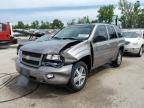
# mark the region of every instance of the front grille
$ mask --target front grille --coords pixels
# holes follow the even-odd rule
[[[22,54],[24,55],[28,55],[28,56],[40,58],[41,56],[41,54],[29,52],[23,51]]]
[[[22,51],[21,54],[21,62],[26,65],[34,67],[39,67],[41,64],[42,59],[43,55],[41,54],[24,51]]]

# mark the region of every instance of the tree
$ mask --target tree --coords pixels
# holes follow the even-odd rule
[[[90,23],[89,17],[87,16],[82,17],[84,18],[79,18],[78,22],[76,23],[79,24],[86,24]]]
[[[35,22],[34,20],[31,24],[31,28],[35,29],[39,29],[40,25],[39,26],[39,21],[37,19]]]
[[[39,28],[42,29],[50,29],[50,23],[48,22],[41,21],[41,24]]]
[[[57,19],[53,20],[53,22],[51,24],[52,29],[61,29],[65,26],[64,25],[60,20]]]
[[[120,20],[122,24],[122,27],[125,28],[134,28],[139,26],[138,23],[138,19],[140,18],[138,18],[141,11],[140,6],[140,2],[138,1],[137,0],[135,4],[131,4],[133,3],[126,1],[128,0],[120,0],[119,4],[119,8],[121,11],[122,16],[121,16]]]
[[[144,28],[144,9],[142,9],[141,13],[138,15],[137,24],[138,25],[137,28]]]
[[[80,24],[87,24],[91,23],[89,17],[88,16],[84,16],[84,17],[77,19],[79,20],[73,19],[67,23],[67,25],[71,25]]]
[[[96,19],[94,20],[92,20],[91,23],[97,23],[99,21]]]
[[[114,14],[114,6],[112,5],[107,5],[109,6],[104,6],[100,7],[100,9],[98,11],[99,15],[98,16],[98,22],[103,23],[112,23]]]
[[[15,29],[25,29],[25,26],[23,22],[22,21],[18,21],[18,23],[14,26],[12,27]]]
[[[25,24],[25,27],[23,28],[28,29],[30,28],[30,25],[29,24]]]
[[[75,25],[76,23],[76,19],[73,19],[66,24],[68,25]]]

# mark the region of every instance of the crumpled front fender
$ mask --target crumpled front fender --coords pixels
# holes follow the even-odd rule
[[[76,45],[71,47],[72,48],[69,48],[62,52],[62,56],[63,55],[65,59],[65,63],[67,64],[76,62],[80,60],[81,59],[86,56],[91,55],[91,51],[90,42],[89,41],[86,41],[82,42]]]

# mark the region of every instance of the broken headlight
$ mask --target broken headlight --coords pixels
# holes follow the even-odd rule
[[[44,64],[44,65],[48,66],[57,67],[62,67],[64,64],[64,57],[60,56],[62,55],[55,54],[51,55],[53,54],[49,55],[49,54],[45,57]]]

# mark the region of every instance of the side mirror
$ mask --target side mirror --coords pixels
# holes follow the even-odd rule
[[[94,43],[99,42],[105,41],[107,39],[103,36],[96,36],[93,41]]]

